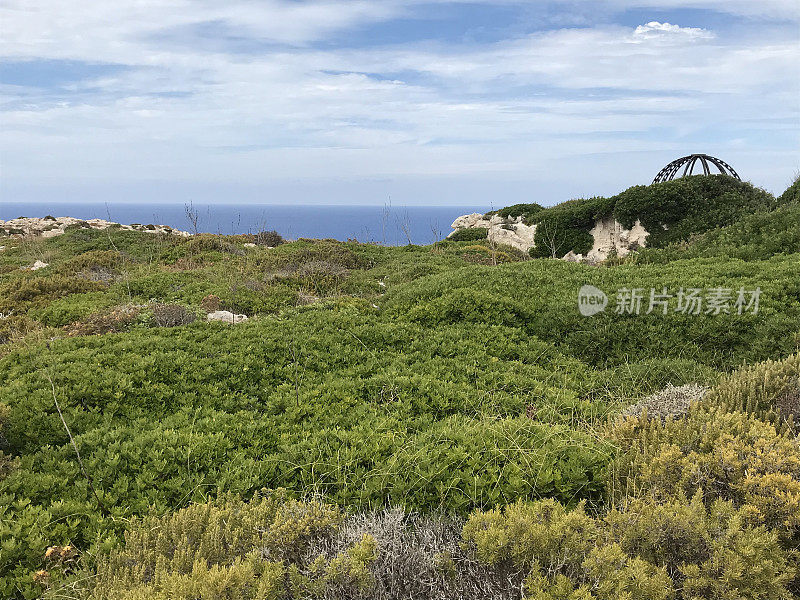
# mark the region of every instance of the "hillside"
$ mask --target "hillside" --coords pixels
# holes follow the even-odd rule
[[[783,205],[792,203],[796,195],[796,184],[779,198],[751,185],[726,175],[705,175],[680,178],[647,186],[634,186],[614,196],[570,200],[548,208],[535,204],[518,204],[471,219],[464,217],[454,223],[457,239],[478,239],[488,237],[481,229],[488,227],[490,240],[500,243],[510,243],[533,257],[576,258],[580,261],[599,262],[614,256],[624,256],[643,247],[658,248],[685,242],[691,237],[734,224],[755,214],[770,212]]]
[[[506,208],[499,215],[554,226],[559,253],[586,251],[587,233],[598,216],[612,216],[629,228],[637,219],[651,233],[646,250],[596,265],[540,259],[472,234],[426,246],[389,247],[319,239],[282,243],[278,236],[164,235],[112,227],[101,230],[73,227],[56,237],[5,237],[0,262],[0,597],[125,599],[262,598],[468,598],[607,599],[788,598],[800,593],[800,448],[796,420],[800,412],[800,222],[795,183],[780,199],[726,177],[695,177],[545,209],[531,205]],[[605,293],[608,305],[592,317],[579,313],[578,290],[586,285]],[[220,310],[249,317],[235,324],[208,320]],[[680,309],[691,289],[703,300],[697,311]]]

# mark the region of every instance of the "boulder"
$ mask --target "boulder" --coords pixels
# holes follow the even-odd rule
[[[40,260],[37,260],[29,269],[33,271],[48,267],[50,265]]]
[[[247,316],[243,314],[235,314],[229,311],[222,310],[218,310],[208,314],[207,319],[209,322],[216,321],[235,324],[248,320]]]

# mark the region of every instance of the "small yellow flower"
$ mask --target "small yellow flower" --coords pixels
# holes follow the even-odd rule
[[[34,573],[33,579],[35,583],[44,583],[49,577],[49,572],[45,570],[39,570]]]

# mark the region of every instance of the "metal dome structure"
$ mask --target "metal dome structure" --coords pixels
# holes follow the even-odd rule
[[[704,154],[693,154],[673,161],[660,170],[652,183],[656,183],[673,180],[682,168],[683,173],[679,176],[686,176],[693,175],[694,167],[699,164],[702,168],[702,174],[709,175],[711,171],[710,165],[715,166],[721,174],[729,175],[741,181],[740,177],[732,167],[720,159]]]

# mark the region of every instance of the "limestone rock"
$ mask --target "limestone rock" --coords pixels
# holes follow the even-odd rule
[[[125,225],[101,219],[83,220],[71,217],[55,217],[49,216],[42,218],[30,218],[22,217],[6,221],[0,220],[0,231],[13,238],[30,237],[37,237],[48,238],[62,235],[68,227],[75,226],[86,229],[103,230],[113,226],[117,227],[122,230],[135,230],[150,233],[175,235],[188,238],[191,234],[163,225],[143,225],[139,224]]]
[[[38,260],[34,262],[34,264],[28,269],[33,271],[48,267],[50,263],[46,263],[40,260]]]
[[[488,229],[487,239],[494,243],[511,246],[523,252],[527,251],[534,246],[535,225],[526,225],[521,216],[515,219],[502,217],[496,214],[488,218],[478,213],[460,216],[452,224],[453,231],[447,237],[453,236],[459,230],[478,227]]]
[[[625,229],[622,225],[611,216],[597,219],[594,227],[590,232],[594,239],[593,247],[587,255],[588,259],[598,262],[606,259],[614,252],[621,257],[627,256],[630,252],[646,245],[646,240],[649,235],[638,219],[630,230]]]
[[[452,223],[451,227],[455,230],[477,227],[488,227],[489,223],[483,219],[483,215],[479,213],[472,213],[474,214],[464,215],[459,217]],[[455,231],[450,234],[451,236]]]
[[[523,252],[526,252],[535,245],[534,238],[535,237],[536,225],[525,225],[520,217],[515,223],[511,224],[504,223],[498,226],[494,225],[489,228],[488,239],[493,242],[511,246]]]
[[[235,314],[229,311],[222,310],[218,310],[208,314],[207,319],[209,322],[216,321],[235,324],[248,320],[247,316],[243,314]]]

